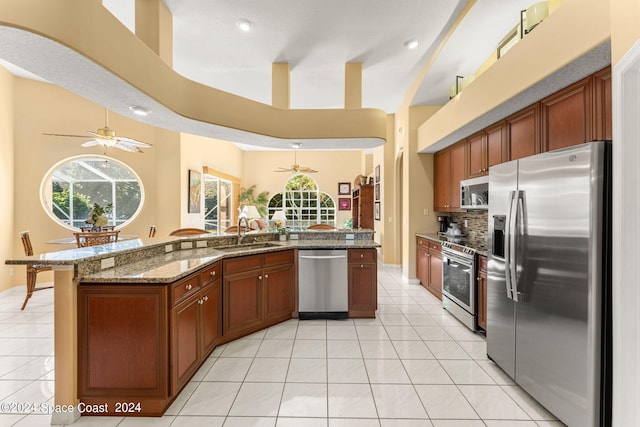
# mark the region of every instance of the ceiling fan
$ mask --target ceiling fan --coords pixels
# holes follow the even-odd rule
[[[108,109],[105,109],[105,125],[103,128],[99,128],[96,132],[88,131],[88,135],[59,134],[47,133],[43,133],[44,135],[51,136],[85,138],[94,138],[81,144],[82,147],[90,147],[98,145],[102,146],[106,150],[109,148],[117,148],[128,152],[139,153],[143,153],[142,148],[148,148],[152,147],[150,144],[124,136],[117,136],[115,130],[108,127]]]
[[[279,168],[273,172],[283,172],[306,173],[316,173],[319,172],[309,167],[301,166],[297,163],[297,148],[301,148],[301,144],[297,144],[294,149],[294,162],[290,168],[278,167]]]

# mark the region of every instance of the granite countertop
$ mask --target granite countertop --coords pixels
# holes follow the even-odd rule
[[[381,246],[373,240],[306,240],[272,241],[249,244],[237,248],[213,247],[185,249],[111,268],[105,269],[98,272],[83,275],[78,279],[84,283],[146,283],[153,284],[170,283],[185,277],[194,272],[225,258],[271,252],[286,249],[335,249],[358,248],[376,248]]]
[[[418,237],[425,238],[430,240],[439,242],[448,241],[446,237],[443,236],[438,233],[420,232],[415,234]],[[456,243],[462,246],[468,247],[475,250],[477,255],[488,256],[488,250],[484,247],[480,247],[472,243],[468,242],[463,239],[460,243]]]

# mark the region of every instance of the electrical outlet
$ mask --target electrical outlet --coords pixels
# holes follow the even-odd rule
[[[14,274],[14,268],[9,268],[9,276],[13,276]]]
[[[468,226],[468,221],[466,218],[464,221],[464,227],[467,228]]]
[[[428,216],[429,214],[429,210],[430,209],[427,208],[423,209],[423,214],[424,216]]]
[[[173,251],[173,245],[169,244],[170,245],[165,245],[165,253],[168,253]]]
[[[205,240],[201,241],[196,241],[196,247],[199,248],[206,248],[207,246],[207,241],[203,241]]]
[[[347,234],[346,235],[346,240],[354,240],[355,236],[354,234],[349,233]]]
[[[298,238],[298,234],[296,234],[292,233],[291,235],[290,233],[290,237],[289,235],[290,240],[298,240],[299,236]]]
[[[101,260],[101,269],[105,269],[114,267],[115,265],[115,261],[114,257],[108,257],[110,258],[105,258]]]
[[[181,242],[181,250],[192,249],[193,247],[193,243],[191,242]]]

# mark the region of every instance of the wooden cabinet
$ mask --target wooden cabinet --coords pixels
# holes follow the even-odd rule
[[[374,185],[361,185],[354,188],[352,192],[352,225],[354,229],[374,229]]]
[[[376,249],[349,249],[348,254],[348,311],[349,317],[362,317],[373,318],[377,309],[377,253]]]
[[[541,152],[540,147],[539,104],[535,104],[511,116],[505,120],[505,128],[509,154],[508,160],[514,160],[526,157]]]
[[[477,291],[477,322],[479,327],[486,331],[487,311],[487,257],[478,254],[478,271],[477,280],[478,284]]]
[[[611,68],[608,67],[593,75],[593,111],[594,117],[592,129],[592,136],[594,140],[612,140],[612,91]]]
[[[222,335],[221,266],[219,262],[171,286],[173,295],[170,324],[172,373],[172,394],[177,394],[189,380],[221,339]]]
[[[171,402],[169,371],[169,316],[167,290],[166,285],[120,285],[91,283],[78,285],[78,398],[86,404],[108,404],[110,415],[123,415],[114,413],[115,402],[139,402],[142,412],[147,415],[161,415]],[[141,415],[134,407],[133,415]]]
[[[256,255],[245,256],[224,260],[223,271],[223,311],[224,315],[223,330],[223,340],[227,342],[290,318],[295,308],[294,296],[295,292],[295,275],[294,254],[293,250],[288,250]]]
[[[418,236],[417,241],[416,255],[417,253],[416,273],[421,285],[428,290],[440,300],[442,297],[442,267],[441,244]]]
[[[592,116],[591,77],[588,77],[540,101],[541,109],[542,139],[542,151],[548,151],[584,143],[592,140]]]
[[[439,151],[434,157],[435,178],[434,179],[434,210],[443,212],[460,211],[460,181],[466,178],[466,143],[462,142],[454,145],[444,150]]]
[[[506,158],[506,144],[504,144],[504,123],[499,123],[467,139],[467,157],[468,161],[467,174],[467,178],[470,178],[487,175],[490,167],[494,165],[502,163]]]

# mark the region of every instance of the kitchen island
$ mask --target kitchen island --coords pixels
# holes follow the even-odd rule
[[[375,261],[378,244],[373,242],[373,231],[331,232],[297,232],[298,239],[279,243],[272,232],[247,235],[251,243],[236,245],[236,236],[217,236],[207,235],[159,239],[141,239],[95,247],[70,250],[6,261],[11,264],[46,262],[54,265],[55,337],[56,370],[55,405],[71,405],[75,411],[53,413],[53,423],[73,423],[88,407],[103,415],[161,415],[216,346],[297,315],[296,251],[300,248],[334,248],[349,249]],[[362,288],[361,277],[372,279],[370,274],[353,278],[349,269],[350,284]],[[375,305],[375,274],[367,294]],[[374,305],[369,312],[376,314]]]

